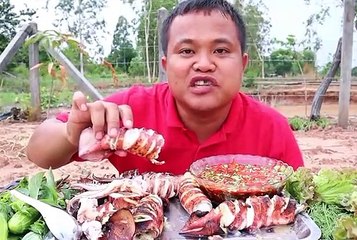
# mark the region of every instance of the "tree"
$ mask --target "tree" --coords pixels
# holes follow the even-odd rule
[[[279,76],[285,76],[292,71],[294,56],[293,52],[289,49],[279,49],[274,51],[273,51],[270,56],[270,62],[274,69],[275,74]]]
[[[110,54],[109,53],[108,59],[115,67],[120,69],[128,74],[130,64],[132,59],[136,56],[135,50],[129,38],[130,34],[129,30],[131,27],[126,18],[120,15],[113,37],[113,41]]]
[[[31,19],[36,12],[35,10],[27,8],[20,10],[19,14],[15,12],[14,7],[10,2],[10,0],[2,0],[0,3],[0,52],[3,52],[6,47],[11,40],[16,34],[17,29],[21,23]],[[10,69],[21,63],[28,65],[28,49],[21,48],[20,50],[14,57],[11,64],[7,65]]]
[[[288,74],[293,75],[300,75],[305,73],[305,71],[310,71],[315,69],[315,55],[313,51],[307,48],[302,51],[298,51],[296,45],[298,44],[294,35],[289,35],[285,41],[275,40],[273,41],[281,45],[281,47],[271,53],[269,63],[272,67],[274,74],[284,76]]]
[[[326,75],[315,93],[312,104],[310,115],[310,119],[315,120],[320,118],[320,111],[323,101],[323,97],[327,90],[334,77],[338,71],[340,67],[341,59],[341,47],[342,43],[340,38],[338,42],[337,46],[332,63]],[[314,22],[321,24],[323,23],[330,10],[328,7],[322,6],[320,12],[316,14],[312,14],[309,18],[307,22],[307,33],[309,33],[309,30]],[[355,24],[355,28],[357,31],[357,0],[355,0],[355,14],[354,18]],[[342,6],[343,0],[335,2],[341,6]],[[304,0],[306,4],[310,4],[310,0]]]
[[[28,8],[20,10],[20,13],[18,14],[14,11],[14,7],[10,2],[10,0],[2,0],[0,3],[0,35],[10,38],[12,38],[16,33],[16,29],[20,23],[24,22],[27,20],[31,20],[33,15],[37,12],[36,11]]]
[[[260,73],[261,77],[265,77],[264,60],[264,56],[269,49],[267,47],[269,43],[269,39],[268,38],[271,26],[270,22],[264,18],[264,11],[266,11],[266,7],[262,0],[256,1],[250,0],[246,3],[242,0],[235,0],[234,5],[242,14],[244,19],[246,23],[247,41],[247,51],[249,55],[251,60],[248,67],[250,69],[254,72]]]
[[[312,25],[316,23],[319,24],[323,24],[324,21],[329,15],[330,8],[325,6],[323,2],[321,2],[321,7],[319,12],[311,15],[308,19],[306,23],[307,29],[306,33],[308,33],[312,32],[313,35],[317,35],[311,28]],[[343,0],[336,0],[336,5],[337,5],[342,8]],[[354,17],[355,24],[355,28],[357,31],[357,14],[355,14],[355,19]],[[357,13],[357,0],[355,0],[355,13]],[[304,0],[307,5],[311,4],[311,0]]]
[[[330,68],[329,68],[328,72],[324,78],[316,92],[312,101],[312,105],[311,109],[310,118],[312,120],[316,120],[320,118],[320,112],[323,100],[323,96],[325,95],[328,88],[334,77],[340,66],[341,60],[342,39],[343,38],[340,38],[334,56],[333,61]]]
[[[100,39],[103,38],[106,33],[105,29],[106,23],[104,19],[100,17],[101,12],[106,5],[108,0],[79,0],[75,1],[71,0],[59,0],[58,4],[55,6],[56,16],[61,16],[55,20],[54,26],[66,28],[65,32],[66,31],[70,32],[75,38],[79,39],[80,43],[89,48],[87,52],[92,52],[98,55],[102,55],[104,51]],[[81,70],[83,73],[83,53],[81,50],[80,55]]]
[[[157,79],[158,73],[158,50],[157,48],[158,44],[157,17],[157,13],[159,8],[163,7],[169,10],[173,8],[177,2],[176,0],[145,0],[142,5],[140,9],[137,9],[137,14],[138,18],[134,20],[138,25],[136,34],[137,34],[137,47],[142,49],[137,49],[138,54],[139,53],[143,55],[135,59],[143,59],[145,63],[147,77],[149,82],[153,82]],[[128,0],[127,3],[133,4],[134,0]]]

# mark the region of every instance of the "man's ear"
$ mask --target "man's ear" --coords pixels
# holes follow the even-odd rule
[[[166,56],[163,56],[161,59],[161,63],[164,70],[166,71],[167,64],[167,60]]]
[[[247,53],[244,53],[242,57],[243,72],[246,68],[249,60],[249,57]]]

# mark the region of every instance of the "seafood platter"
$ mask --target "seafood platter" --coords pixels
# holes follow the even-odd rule
[[[244,155],[220,155],[197,160],[183,175],[175,176],[168,173],[160,173],[152,172],[140,173],[135,170],[104,178],[93,175],[70,182],[70,188],[76,191],[76,194],[66,201],[66,206],[63,211],[74,220],[75,224],[62,229],[58,234],[59,223],[53,232],[51,229],[49,218],[55,218],[60,221],[58,214],[53,214],[45,220],[55,239],[171,239],[291,239],[318,240],[321,235],[320,230],[304,210],[304,206],[299,204],[296,200],[284,195],[282,191],[284,184],[293,171],[291,167],[280,161],[264,157]],[[147,157],[154,164],[162,164],[157,158],[163,143],[162,138],[152,131],[142,130],[135,133],[137,137],[126,141],[124,133],[120,139],[106,139],[105,143],[99,143],[82,139],[82,155],[92,159],[106,157],[118,149],[123,149],[132,153]],[[36,208],[37,204],[26,202]],[[21,197],[14,192],[15,196]]]

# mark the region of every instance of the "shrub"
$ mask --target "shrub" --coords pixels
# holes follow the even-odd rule
[[[294,117],[289,119],[289,123],[292,130],[295,131],[308,131],[310,130],[319,128],[324,129],[329,126],[329,122],[328,119],[324,118],[320,118],[316,120],[311,120],[306,118],[298,117],[300,116],[296,116]]]

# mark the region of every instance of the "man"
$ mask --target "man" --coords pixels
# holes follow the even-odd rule
[[[155,130],[164,136],[165,144],[158,159],[166,162],[162,165],[153,165],[146,159],[122,152],[112,156],[109,160],[120,172],[131,169],[142,171],[159,171],[180,174],[186,171],[193,161],[208,156],[226,154],[245,154],[265,156],[285,161],[295,168],[303,165],[302,156],[292,132],[286,119],[276,111],[241,93],[240,89],[244,71],[248,61],[248,56],[245,52],[246,38],[245,26],[241,17],[228,2],[221,0],[192,0],[181,2],[164,22],[162,30],[162,43],[164,55],[161,61],[167,75],[168,83],[160,83],[150,87],[134,86],[126,91],[116,93],[102,101],[88,103],[83,93],[77,92],[73,95],[73,103],[69,115],[63,114],[54,119],[45,120],[36,130],[30,140],[27,149],[28,158],[43,168],[57,168],[75,160],[82,161],[77,156],[79,137],[82,130],[91,126],[95,133],[95,137],[99,140],[107,133],[115,138],[119,127],[143,127]]]

